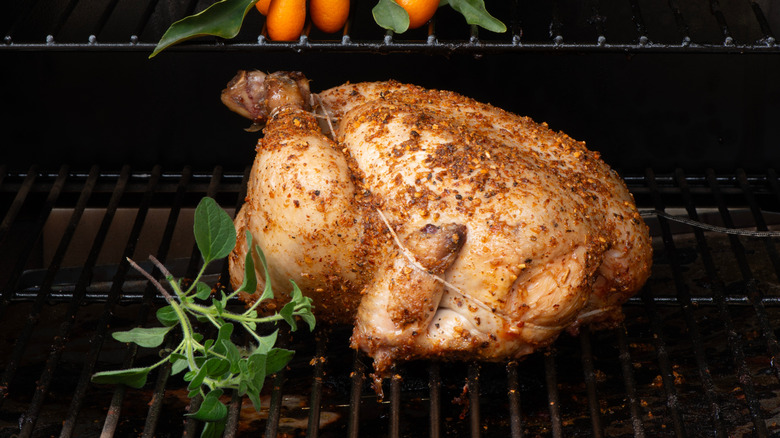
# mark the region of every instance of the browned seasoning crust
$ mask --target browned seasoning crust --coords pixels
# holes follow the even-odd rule
[[[386,372],[395,361],[431,357],[457,359],[505,360],[520,357],[554,341],[562,330],[576,331],[583,323],[610,327],[622,321],[621,305],[642,286],[649,275],[652,255],[648,233],[622,180],[585,144],[528,119],[447,91],[432,90],[392,82],[348,84],[321,92],[319,109],[333,116],[334,142],[321,128],[327,125],[299,106],[284,106],[270,119],[258,146],[246,203],[235,223],[240,234],[249,228],[268,256],[275,288],[291,277],[315,300],[319,321],[355,322],[352,344],[374,357],[378,373]],[[231,273],[242,272],[242,250],[238,247],[231,260]]]

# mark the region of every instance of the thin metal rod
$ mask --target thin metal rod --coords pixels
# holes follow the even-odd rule
[[[579,337],[582,354],[582,363],[584,376],[588,398],[589,409],[594,437],[603,437],[603,430],[601,418],[601,411],[596,385],[597,387],[596,377],[594,368],[590,329],[586,327],[581,330]]]
[[[480,367],[478,363],[473,362],[468,365],[468,378],[467,382],[468,386],[470,417],[470,433],[472,438],[479,438],[481,434],[480,400],[480,387],[479,383],[480,377]]]
[[[548,398],[548,408],[550,416],[552,436],[555,438],[563,438],[562,421],[560,407],[560,398],[558,390],[557,383],[555,360],[555,350],[552,348],[544,352],[544,360],[545,376]]]
[[[13,349],[5,366],[0,382],[0,408],[7,395],[8,385],[15,374],[18,366],[23,357],[34,329],[38,322],[49,291],[54,280],[55,275],[61,264],[73,235],[92,192],[97,178],[97,168],[93,167],[93,171],[84,186],[73,213],[52,259],[29,314],[25,326],[18,333]],[[0,313],[1,315],[6,306],[1,306]]]
[[[350,438],[357,438],[359,435],[359,430],[360,420],[359,416],[361,404],[361,398],[363,386],[365,379],[365,367],[361,360],[361,356],[359,351],[355,351],[353,361],[352,371],[350,375],[351,384],[350,395],[350,409],[347,436]]]
[[[429,417],[429,434],[430,438],[439,438],[441,435],[441,389],[442,385],[441,374],[441,366],[439,362],[431,362],[428,367],[429,381],[429,406],[430,412]]]
[[[389,434],[389,438],[400,438],[400,426],[401,386],[402,376],[393,369],[392,375],[390,379],[390,397]]]
[[[632,426],[635,438],[644,438],[645,434],[644,427],[640,413],[640,401],[638,396],[630,352],[628,344],[625,325],[622,325],[616,330],[618,339],[619,355],[624,382],[629,403],[629,408],[631,415]]]
[[[510,422],[511,438],[523,438],[524,436],[521,404],[518,371],[518,364],[516,361],[512,361],[507,364],[507,381],[509,404]]]
[[[71,329],[75,323],[75,316],[79,308],[91,277],[91,272],[97,261],[98,255],[106,239],[115,214],[129,177],[129,167],[124,167],[123,176],[117,183],[103,219],[94,239],[93,244],[75,288],[74,297],[69,304],[62,322],[56,331],[57,335],[52,342],[44,369],[38,380],[38,384],[32,400],[23,418],[20,437],[27,437],[31,436],[50,385],[54,377],[55,371],[69,338]]]
[[[325,370],[326,352],[327,334],[322,330],[317,330],[315,334],[315,340],[316,344],[315,353],[315,357],[313,358],[314,368],[309,406],[309,412],[307,434],[307,438],[315,438],[319,435],[319,430],[322,396],[322,387]]]
[[[33,165],[29,169],[26,176],[11,205],[6,213],[2,222],[0,222],[0,246],[3,244],[8,234],[10,228],[25,201],[38,174],[37,166]]]

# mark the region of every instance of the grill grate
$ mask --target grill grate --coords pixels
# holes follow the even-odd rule
[[[534,51],[675,52],[742,53],[777,53],[779,49],[774,34],[780,24],[780,9],[770,1],[730,2],[721,6],[717,0],[694,2],[640,2],[636,0],[617,2],[577,2],[558,0],[547,2],[523,2],[516,0],[488,4],[490,11],[507,24],[508,31],[503,34],[488,32],[466,24],[462,17],[447,9],[441,9],[428,27],[399,35],[384,31],[372,21],[371,10],[375,2],[352,2],[351,16],[343,29],[337,34],[323,34],[308,24],[299,40],[292,42],[271,42],[266,37],[264,18],[251,10],[243,30],[235,40],[202,39],[179,46],[171,50],[260,51],[293,51],[364,52],[475,53]],[[0,45],[0,50],[46,51],[151,51],[170,23],[206,8],[211,2],[145,0],[38,1],[8,2],[0,7],[0,26],[4,33],[4,43]]]
[[[615,330],[592,332],[585,329],[577,339],[564,334],[551,349],[510,364],[415,362],[399,365],[395,377],[384,382],[388,399],[380,403],[368,385],[369,359],[348,349],[349,328],[321,328],[311,335],[282,336],[297,353],[289,368],[270,379],[264,399],[266,408],[259,415],[232,393],[227,436],[243,436],[262,431],[268,436],[303,433],[310,437],[349,436],[597,436],[771,436],[778,433],[780,377],[776,331],[780,326],[780,261],[775,240],[723,236],[660,219],[649,218],[656,249],[655,272],[642,292],[626,304],[627,321]],[[163,172],[159,166],[148,172],[101,173],[96,167],[83,174],[64,167],[51,174],[34,167],[23,173],[0,173],[0,242],[3,334],[0,343],[0,436],[175,436],[196,434],[198,425],[180,415],[187,409],[196,409],[197,399],[188,407],[183,382],[164,368],[142,391],[90,385],[92,372],[152,362],[155,353],[121,345],[106,337],[114,330],[146,324],[161,301],[152,287],[134,277],[124,257],[144,258],[139,252],[150,243],[156,256],[174,269],[174,275],[193,275],[199,262],[194,242],[178,237],[200,196],[209,195],[234,212],[243,198],[244,173],[225,173],[218,167],[211,172]],[[730,227],[771,229],[779,223],[780,189],[777,173],[720,175],[676,173],[657,175],[652,170],[625,178],[640,208],[652,208]],[[53,237],[48,234],[58,211],[67,211],[65,224]],[[103,261],[106,246],[121,246],[121,256]],[[128,209],[133,209],[130,224],[120,233],[117,224]],[[86,259],[74,261],[74,247],[88,246]],[[100,210],[98,225],[84,222],[93,210]],[[209,274],[225,283],[225,265]],[[57,248],[50,257],[41,254],[45,246]],[[162,229],[162,234],[150,238],[150,228]],[[164,210],[163,220],[155,220],[155,210]],[[85,240],[82,227],[90,228]]]

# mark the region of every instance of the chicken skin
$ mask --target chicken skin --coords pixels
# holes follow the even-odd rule
[[[622,321],[621,305],[643,285],[650,273],[652,254],[648,230],[637,211],[632,197],[619,176],[582,143],[530,120],[456,94],[392,82],[346,84],[313,95],[301,73],[240,72],[223,93],[223,101],[233,110],[265,126],[252,169],[246,201],[234,223],[241,239],[248,229],[265,254],[274,291],[289,291],[291,278],[314,300],[317,318],[336,323],[354,323],[351,345],[372,356],[377,373],[385,373],[395,362],[423,358],[468,359],[495,361],[519,358],[553,342],[564,329],[574,332],[583,324],[609,327]],[[242,283],[246,245],[240,240],[229,260],[234,287]]]

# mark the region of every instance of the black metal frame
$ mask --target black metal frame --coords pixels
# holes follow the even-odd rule
[[[284,42],[269,41],[265,33],[255,34],[245,30],[235,40],[201,39],[173,47],[168,50],[187,51],[335,52],[364,53],[383,53],[408,52],[438,54],[468,53],[473,54],[545,51],[585,52],[670,53],[780,53],[773,30],[779,23],[771,23],[757,1],[747,1],[737,16],[724,10],[718,0],[710,0],[708,27],[720,36],[715,41],[704,38],[690,25],[691,17],[685,14],[676,0],[669,0],[663,13],[672,18],[677,35],[674,41],[655,41],[651,29],[659,27],[659,23],[646,23],[639,0],[629,0],[619,5],[628,15],[614,18],[598,0],[587,1],[588,14],[577,21],[567,21],[562,11],[573,6],[562,0],[540,3],[533,6],[544,10],[550,27],[546,35],[527,35],[522,8],[533,2],[513,0],[506,16],[501,16],[509,28],[505,34],[496,34],[457,22],[457,27],[463,30],[462,35],[454,37],[440,35],[436,28],[449,26],[453,23],[445,21],[446,26],[440,26],[435,17],[424,33],[414,32],[409,36],[385,32],[377,26],[365,34],[352,34],[353,22],[372,19],[366,8],[357,19],[354,13],[338,35],[321,35],[308,25],[298,41]],[[118,7],[119,0],[106,0],[100,5],[103,9],[85,24],[92,32],[81,41],[59,35],[71,18],[78,1],[72,0],[59,10],[58,18],[49,28],[41,29],[36,37],[15,37],[19,28],[35,23],[36,2],[22,2],[26,6],[12,9],[10,5],[5,13],[12,17],[4,30],[4,43],[0,45],[0,50],[21,51],[134,51],[151,52],[161,35],[161,30],[148,30],[151,20],[171,22],[206,6],[198,2],[178,2],[178,15],[170,17],[161,12],[161,2],[151,0],[141,11],[142,5],[137,5],[137,21],[122,38],[101,36],[115,16],[127,11]],[[739,21],[759,37],[746,41],[735,36],[733,23]],[[608,23],[612,20],[631,20],[629,32],[610,33]],[[593,35],[582,42],[580,37],[569,38],[568,33]]]
[[[347,351],[348,329],[321,329],[313,335],[290,339],[299,354],[296,363],[270,380],[270,410],[264,426],[267,436],[275,436],[281,426],[282,400],[287,390],[308,393],[308,436],[451,436],[530,436],[541,433],[559,437],[577,432],[612,437],[616,429],[635,436],[729,436],[739,427],[754,427],[756,436],[765,437],[779,431],[769,420],[779,412],[761,405],[780,384],[780,364],[774,359],[780,350],[775,332],[780,325],[780,293],[776,286],[780,273],[777,239],[761,239],[756,251],[756,239],[734,236],[725,239],[731,250],[726,262],[713,258],[713,248],[723,248],[722,236],[682,225],[683,236],[663,217],[650,220],[656,235],[656,274],[640,294],[626,304],[629,320],[615,330],[591,332],[585,328],[577,339],[564,335],[552,349],[509,364],[459,364],[416,362],[399,366],[397,376],[385,382],[386,403],[377,403],[368,383],[369,359]],[[26,324],[2,335],[11,348],[3,360],[0,381],[0,413],[10,400],[27,405],[19,421],[21,436],[32,436],[57,379],[74,379],[69,407],[61,422],[61,436],[74,436],[84,404],[106,390],[89,384],[89,376],[96,370],[130,366],[139,360],[136,349],[128,346],[120,359],[106,360],[102,350],[115,341],[105,338],[120,324],[113,315],[121,304],[135,304],[134,320],[121,323],[130,326],[146,324],[160,299],[151,285],[141,294],[126,296],[123,290],[131,270],[124,259],[118,261],[108,294],[88,297],[96,256],[108,240],[113,215],[122,205],[137,208],[136,218],[124,248],[124,258],[133,254],[150,207],[166,205],[170,212],[156,257],[165,262],[180,212],[204,195],[217,197],[229,210],[239,207],[246,174],[225,173],[218,167],[212,172],[165,173],[158,167],[149,172],[100,173],[96,167],[83,174],[64,167],[57,172],[0,173],[0,200],[6,212],[0,225],[0,253],[14,255],[15,267],[2,277],[1,318],[23,305],[30,309]],[[765,211],[780,211],[780,181],[773,169],[761,175],[686,174],[682,171],[657,176],[650,169],[644,174],[625,177],[641,208],[683,208],[693,220],[705,209],[716,209],[724,225],[734,227],[733,209],[748,210],[756,229],[766,230]],[[88,206],[106,210],[75,288],[65,290],[54,282],[81,215]],[[19,280],[33,262],[33,249],[53,208],[72,208],[71,218],[39,288],[19,291]],[[182,412],[165,412],[165,391],[178,383],[163,369],[148,386],[152,392],[147,415],[131,422],[144,421],[142,436],[155,436],[160,422],[195,434],[197,425],[170,419]],[[103,304],[76,377],[63,370],[63,356],[75,340],[74,325],[85,318],[78,315],[86,301]],[[14,391],[31,342],[47,324],[57,326],[39,370],[32,396]],[[109,435],[123,435],[122,410],[129,391],[119,386],[113,390],[102,430]],[[693,234],[696,263],[706,274],[707,286],[695,286],[691,268],[691,240],[680,240]],[[237,436],[241,399],[232,395],[228,436]],[[337,409],[346,418],[330,428],[317,429],[323,411]],[[68,307],[55,321],[40,321],[41,316],[57,304]],[[185,275],[194,273],[199,259],[194,247]],[[709,331],[715,327],[723,338],[712,340]],[[769,267],[757,273],[756,263]],[[17,246],[22,232],[24,247]]]

